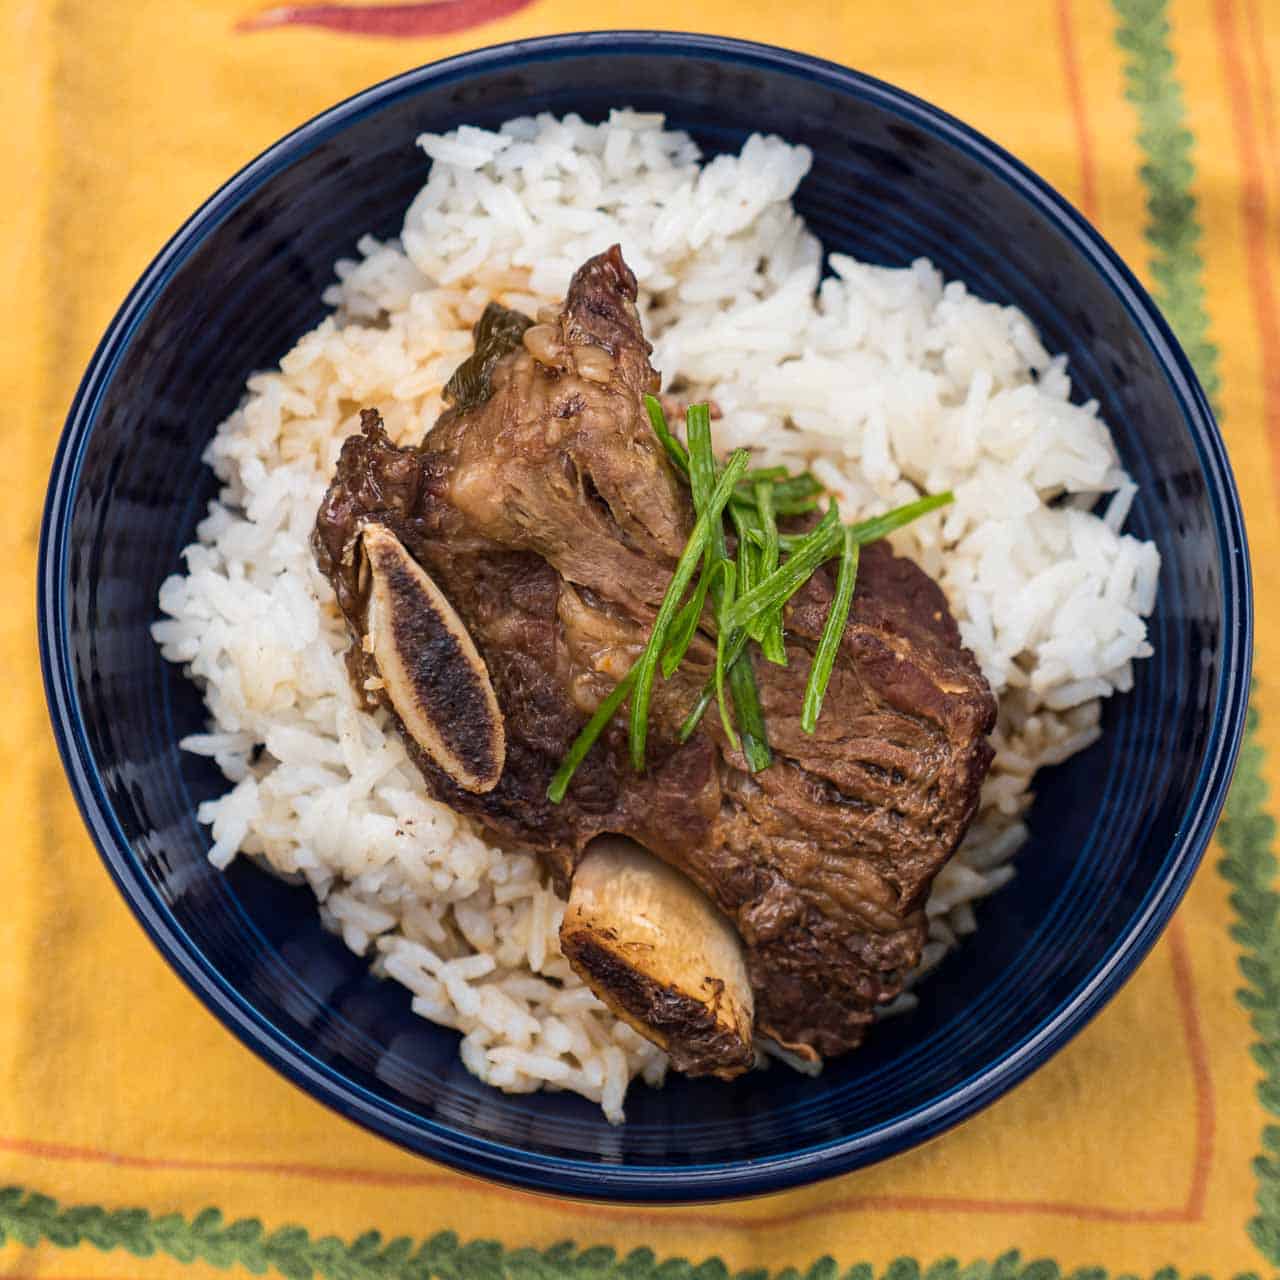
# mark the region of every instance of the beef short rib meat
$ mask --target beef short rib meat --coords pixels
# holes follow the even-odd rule
[[[364,411],[361,433],[348,440],[316,521],[315,552],[353,634],[347,665],[366,704],[387,705],[433,795],[477,822],[498,845],[537,853],[563,897],[590,842],[603,835],[630,837],[679,871],[708,895],[740,935],[753,997],[756,1031],[809,1058],[839,1054],[859,1044],[877,1007],[894,998],[922,954],[928,889],[971,823],[989,761],[995,702],[934,581],[882,542],[864,547],[853,603],[815,734],[799,728],[804,685],[835,586],[832,568],[821,569],[786,607],[786,667],[752,658],[774,755],[774,765],[753,775],[712,713],[683,745],[676,732],[712,668],[714,639],[701,631],[674,677],[654,688],[646,772],[634,773],[627,757],[625,715],[616,717],[581,765],[562,804],[547,801],[548,783],[581,727],[637,657],[693,522],[689,499],[648,424],[641,396],[658,388],[635,305],[636,283],[616,247],[582,265],[555,323],[537,323],[493,304],[476,328],[477,349],[446,388],[447,409],[416,447],[394,446],[373,409]],[[397,717],[369,643],[370,572],[360,543],[369,525],[393,535],[460,619],[480,659],[472,685],[493,689],[506,739],[501,775],[486,790],[468,789]],[[746,1065],[675,1054],[678,1068],[727,1075]]]

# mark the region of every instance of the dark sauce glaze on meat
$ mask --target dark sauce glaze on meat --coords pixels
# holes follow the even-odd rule
[[[562,896],[586,845],[603,832],[630,836],[691,877],[735,924],[746,950],[758,1031],[809,1057],[839,1054],[859,1044],[878,1006],[893,998],[920,957],[927,930],[923,907],[933,878],[955,850],[976,811],[997,708],[935,582],[883,542],[863,548],[853,605],[815,734],[800,730],[802,692],[834,588],[833,570],[824,567],[792,600],[785,615],[788,666],[753,659],[776,763],[752,776],[712,712],[685,745],[675,733],[712,667],[713,643],[701,633],[674,677],[654,689],[646,773],[634,773],[627,757],[625,716],[618,717],[588,755],[559,806],[545,798],[552,775],[587,718],[637,656],[692,524],[690,502],[648,425],[641,397],[659,386],[635,306],[636,281],[615,246],[578,270],[556,323],[539,325],[494,305],[477,327],[478,350],[449,385],[450,406],[417,447],[395,447],[372,409],[346,445],[315,525],[315,553],[354,635],[348,659],[354,686],[371,705],[384,699],[362,645],[367,592],[354,548],[365,522],[387,525],[433,578],[465,624],[488,670],[506,724],[506,763],[496,787],[481,795],[462,790],[406,736],[406,745],[435,797],[478,822],[499,845],[537,852]]]

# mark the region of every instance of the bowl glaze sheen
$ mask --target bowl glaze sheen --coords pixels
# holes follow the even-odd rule
[[[76,396],[54,463],[40,550],[40,640],[51,716],[72,786],[108,870],[153,941],[206,1005],[253,1050],[321,1101],[411,1150],[471,1172],[554,1194],[617,1200],[690,1201],[768,1192],[860,1167],[933,1136],[999,1096],[1060,1048],[1110,998],[1152,945],[1194,873],[1217,817],[1242,733],[1248,688],[1251,605],[1245,533],[1221,438],[1191,368],[1150,299],[1085,219],[1016,160],[953,118],[883,83],[810,57],[726,39],[642,31],[552,37],[482,50],[416,70],[364,92],[291,133],[217,192],[157,256],[112,322]],[[216,489],[200,453],[252,370],[272,364],[324,314],[320,294],[361,233],[393,235],[425,172],[415,136],[544,109],[597,119],[618,104],[663,111],[710,153],[736,148],[756,128],[811,146],[815,161],[796,202],[827,248],[898,266],[924,254],[980,295],[1024,308],[1052,351],[1067,352],[1079,399],[1096,397],[1140,490],[1129,528],[1158,542],[1165,564],[1151,632],[1157,656],[1139,666],[1135,691],[1108,704],[1102,742],[1043,778],[1017,880],[981,907],[981,932],[921,988],[917,1012],[879,1027],[866,1047],[811,1080],[774,1068],[731,1086],[673,1078],[663,1091],[632,1088],[625,1127],[610,1128],[594,1105],[570,1095],[507,1096],[478,1084],[457,1060],[457,1035],[412,1016],[406,990],[368,976],[365,963],[322,930],[310,891],[281,884],[242,860],[224,875],[210,868],[195,805],[224,787],[210,763],[179,754],[177,740],[204,725],[200,697],[149,641],[157,591]]]

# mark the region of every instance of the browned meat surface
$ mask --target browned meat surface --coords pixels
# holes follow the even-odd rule
[[[356,543],[365,523],[390,528],[457,611],[485,665],[505,722],[505,766],[491,791],[466,791],[411,740],[407,744],[434,795],[479,822],[500,845],[538,852],[563,895],[589,841],[605,832],[629,836],[693,879],[733,922],[744,944],[758,1030],[807,1055],[835,1055],[859,1044],[877,1006],[895,997],[926,938],[923,900],[974,815],[989,759],[995,703],[934,582],[883,543],[864,547],[852,610],[815,734],[799,729],[804,684],[834,586],[831,570],[821,570],[787,607],[787,667],[754,660],[776,763],[752,776],[711,713],[688,743],[678,746],[674,733],[710,670],[712,644],[702,635],[673,679],[654,689],[647,772],[634,774],[627,757],[625,718],[616,719],[587,757],[560,806],[546,800],[550,778],[587,718],[637,656],[692,522],[691,506],[648,425],[640,396],[658,386],[634,305],[635,281],[616,249],[587,262],[575,277],[557,324],[534,324],[494,306],[478,328],[478,353],[449,385],[453,403],[417,447],[397,448],[383,434],[377,412],[365,411],[362,433],[348,441],[316,525],[316,554],[354,634],[348,660],[355,685],[372,705],[387,698],[365,645],[369,588]],[[712,1070],[724,1064],[676,1061],[686,1071]]]

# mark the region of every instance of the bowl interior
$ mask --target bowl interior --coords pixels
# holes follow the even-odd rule
[[[478,59],[406,80],[295,139],[277,166],[252,171],[206,219],[188,253],[171,256],[159,294],[139,312],[79,415],[93,428],[79,456],[79,482],[69,499],[62,625],[87,750],[120,835],[96,822],[116,874],[189,979],[268,1056],[351,1114],[424,1152],[511,1180],[585,1194],[690,1195],[753,1189],[857,1164],[929,1133],[939,1101],[981,1091],[991,1063],[1019,1052],[1088,987],[1151,905],[1153,889],[1190,870],[1177,839],[1221,721],[1228,592],[1220,514],[1188,416],[1188,391],[1169,372],[1155,337],[1012,167],[1004,171],[963,131],[941,126],[873,83],[837,82],[799,64],[648,39]],[[618,104],[664,111],[711,153],[735,148],[762,126],[815,151],[797,203],[826,248],[899,267],[924,254],[979,295],[1023,307],[1051,350],[1068,353],[1079,399],[1096,398],[1140,487],[1130,529],[1158,542],[1165,564],[1151,632],[1157,657],[1140,665],[1135,691],[1110,703],[1102,742],[1043,778],[1017,880],[980,909],[981,931],[921,987],[918,1011],[880,1027],[865,1048],[810,1080],[776,1068],[727,1087],[675,1078],[662,1091],[632,1088],[625,1127],[611,1128],[592,1104],[568,1095],[507,1096],[480,1085],[459,1064],[456,1035],[412,1016],[406,991],[368,976],[365,963],[321,929],[312,896],[242,862],[220,875],[204,859],[210,836],[194,819],[196,804],[225,787],[211,765],[178,753],[176,740],[206,723],[198,692],[161,660],[147,633],[161,580],[171,572],[216,486],[200,460],[205,442],[239,398],[247,373],[271,364],[324,315],[320,293],[362,232],[392,236],[426,169],[414,137],[468,123],[490,126],[535,109],[599,118]],[[839,1164],[801,1167],[797,1155],[835,1143]],[[739,1181],[706,1182],[707,1165],[733,1165]]]

